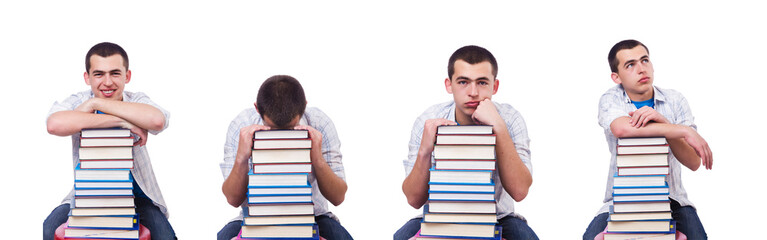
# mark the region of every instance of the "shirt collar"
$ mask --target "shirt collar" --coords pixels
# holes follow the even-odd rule
[[[654,93],[653,98],[655,103],[661,102],[665,102],[665,97],[663,93],[655,86],[653,86],[653,91]],[[631,99],[630,99],[622,85],[619,84],[618,86],[621,90],[623,94],[624,102],[627,103],[632,103]]]

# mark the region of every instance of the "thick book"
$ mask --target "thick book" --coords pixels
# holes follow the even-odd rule
[[[659,166],[668,166],[668,154],[640,154],[638,155],[617,155],[616,159],[616,163],[617,167],[636,167]]]
[[[430,182],[443,183],[474,183],[485,184],[493,182],[492,179],[492,171],[482,170],[440,170],[432,168],[430,171]]]
[[[428,201],[428,212],[431,213],[489,213],[496,214],[496,202],[478,201]]]
[[[435,165],[435,169],[444,170],[495,170],[496,164],[495,160],[467,160],[445,159],[437,159]]]
[[[495,159],[495,145],[435,145],[433,154],[435,159],[462,159],[491,160]]]
[[[96,128],[92,129],[85,129],[81,130],[81,137],[86,138],[121,137],[130,137],[131,133],[129,129],[119,128]]]
[[[79,148],[79,159],[84,160],[109,159],[133,159],[133,153],[132,155],[133,146],[126,147],[122,146],[120,147],[83,147]]]
[[[303,215],[281,216],[268,216],[248,217],[246,211],[243,221],[243,225],[250,225],[254,226],[259,225],[298,225],[315,224],[315,215]]]
[[[613,180],[614,180],[613,184],[614,188],[629,187],[644,187],[663,186],[667,186],[666,181],[666,175],[642,175],[638,176],[614,176]]]
[[[264,186],[304,186],[308,181],[308,173],[281,173],[257,174],[250,172],[249,175],[249,187]]]
[[[656,167],[618,167],[618,172],[617,170],[619,176],[626,176],[647,175],[669,175],[669,166],[658,166]]]
[[[241,229],[236,238],[238,240],[244,239],[253,240],[318,240],[320,239],[319,234],[318,225],[314,224],[312,227],[312,233],[311,237],[249,237],[243,236],[243,229]]]
[[[433,236],[424,236],[420,234],[420,229],[412,239],[417,240],[457,240],[476,239],[480,239],[497,240],[501,240],[503,239],[501,235],[502,227],[499,225],[496,226],[495,236],[492,238],[477,238],[455,237]]]
[[[253,149],[300,149],[311,148],[311,139],[254,139]]]
[[[494,239],[496,228],[495,224],[467,224],[445,223],[439,223],[421,222],[420,236],[427,236],[450,237],[478,238],[485,239]]]
[[[133,194],[133,190],[131,189],[75,189],[75,196],[132,196]]]
[[[312,188],[307,181],[306,185],[292,186],[281,186],[277,187],[273,186],[252,186],[248,187],[248,194],[251,195],[292,195],[311,194]]]
[[[652,145],[666,145],[667,143],[666,138],[664,137],[639,137],[637,138],[619,138],[618,141],[618,145],[621,146],[631,146]]]
[[[493,134],[492,126],[488,125],[453,125],[447,126],[439,126],[437,129],[437,134],[482,134],[484,135]]]
[[[266,130],[264,131],[256,131],[254,134],[254,139],[305,139],[309,138],[308,130]]]
[[[287,215],[314,215],[314,207],[312,203],[299,203],[297,204],[248,204],[247,209],[248,216],[264,216]]]
[[[610,206],[609,212],[608,221],[632,221],[655,220],[671,220],[672,216],[670,211],[662,212],[643,212],[621,213],[617,213],[613,211],[613,206]]]
[[[429,182],[429,191],[438,192],[465,192],[488,193],[495,193],[495,184],[491,179],[490,183],[475,184],[463,183],[447,183]]]
[[[108,159],[92,160],[80,159],[80,165],[81,169],[132,169],[134,165],[133,159],[129,159],[109,160]]]
[[[137,228],[138,220],[135,215],[131,216],[68,216],[68,227],[91,228],[120,229],[130,230]]]
[[[613,188],[613,196],[628,195],[669,195],[669,189],[667,185],[666,186],[648,187],[635,187],[617,188]]]
[[[676,240],[676,233],[608,233],[603,234],[605,240]]]
[[[81,228],[76,228],[66,227],[64,230],[64,235],[67,239],[76,238],[99,239],[139,239],[139,230],[137,229],[130,230],[114,229],[103,229]]]
[[[661,220],[657,221],[609,221],[607,224],[607,232],[614,233],[675,233],[675,222],[672,220]]]
[[[625,213],[648,212],[666,212],[671,211],[670,205],[670,201],[659,201],[655,202],[613,202],[613,212],[618,213]]]
[[[130,169],[83,169],[80,167],[81,163],[78,163],[75,168],[75,181],[126,181],[131,179]]]
[[[241,237],[246,239],[249,238],[312,238],[316,233],[314,225],[246,225],[241,227]]]
[[[75,196],[73,200],[73,206],[76,208],[93,208],[110,207],[135,207],[134,200],[134,196],[110,196],[106,197],[102,196]]]
[[[311,163],[273,163],[271,164],[253,164],[253,172],[256,173],[310,173],[312,169]]]
[[[106,147],[129,146],[133,146],[134,142],[134,137],[94,137],[90,138],[86,137],[80,137],[80,147]]]
[[[450,223],[474,223],[495,224],[497,221],[497,217],[495,213],[437,213],[429,212],[429,206],[427,203],[423,208],[423,222]]]
[[[248,195],[248,204],[267,204],[298,203],[312,203],[312,197],[309,193],[309,195]]]
[[[491,134],[485,135],[477,135],[455,134],[441,134],[436,136],[436,144],[439,145],[494,145],[496,142],[496,136]]]
[[[641,146],[617,146],[617,155],[643,154],[665,154],[669,153],[669,145],[645,145]]]
[[[72,216],[119,216],[136,215],[135,207],[120,207],[118,208],[71,208],[69,215]]]
[[[495,201],[494,197],[494,193],[489,193],[455,192],[449,192],[429,191],[428,200],[433,201]]]
[[[117,181],[94,181],[84,180],[86,181],[76,180],[73,187],[76,189],[133,189],[132,180],[132,176],[129,175],[129,177],[127,180]]]
[[[663,201],[667,201],[669,200],[668,195],[616,195],[618,196],[613,196],[613,201],[616,202],[650,202]]]
[[[311,149],[267,149],[265,150],[252,150],[252,155],[251,159],[253,164],[270,163],[311,163],[310,153]]]

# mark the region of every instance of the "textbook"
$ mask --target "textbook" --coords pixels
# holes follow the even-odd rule
[[[132,196],[133,194],[133,189],[75,189],[75,196]]]
[[[635,176],[614,176],[613,181],[614,179],[614,188],[627,187],[638,187],[667,186],[666,181],[666,175],[639,175]]]
[[[264,131],[256,131],[254,134],[254,139],[305,139],[309,138],[308,130],[266,130]]]
[[[491,134],[485,135],[473,135],[463,134],[459,135],[455,134],[441,134],[436,136],[436,144],[439,145],[494,145],[496,141],[496,136]]]
[[[252,150],[252,164],[269,163],[311,163],[310,152],[311,149],[266,149],[262,150]]]
[[[64,234],[67,239],[72,238],[87,238],[110,239],[139,239],[139,230],[137,229],[130,230],[112,229],[100,229],[78,228],[74,228],[66,227],[64,230]]]
[[[253,164],[253,173],[310,173],[312,168],[311,163],[277,163],[273,164]]]
[[[501,226],[496,226],[495,235],[493,238],[474,238],[458,237],[454,237],[432,236],[425,236],[421,235],[420,229],[412,239],[417,240],[460,240],[477,239],[498,240],[502,240],[501,232],[502,230]]]
[[[631,146],[652,145],[666,145],[667,143],[666,138],[664,137],[639,137],[635,138],[618,138],[618,145],[625,146]]]
[[[670,212],[671,210],[670,205],[670,201],[659,201],[655,202],[613,202],[613,213],[623,213],[646,212]]]
[[[257,174],[250,172],[249,175],[249,187],[256,186],[303,186],[307,184],[308,180],[308,173],[269,173]]]
[[[435,169],[442,170],[491,170],[495,170],[496,164],[495,160],[463,160],[441,159],[437,159],[435,165]]]
[[[618,167],[618,176],[625,176],[646,175],[669,175],[669,166],[658,166],[656,167]]]
[[[68,216],[68,227],[93,228],[121,229],[131,230],[135,228],[138,221],[135,217],[135,215],[128,216]]]
[[[666,212],[647,212],[625,213],[615,213],[613,210],[613,206],[610,206],[608,221],[631,221],[654,220],[671,220],[672,216],[670,211]]]
[[[129,129],[121,128],[95,128],[91,129],[81,129],[81,138],[94,138],[115,137],[130,137],[131,133]]]
[[[246,225],[242,226],[241,234],[242,238],[312,238],[316,233],[314,225],[311,224],[307,225]]]
[[[496,214],[496,206],[495,202],[491,201],[428,201],[428,213],[489,213]]]
[[[80,169],[132,169],[134,165],[133,159],[107,160],[91,160],[84,159],[80,160]]]
[[[129,179],[124,181],[75,181],[74,188],[77,189],[133,189],[132,181],[132,177],[129,177]]]
[[[302,149],[311,148],[311,139],[272,139],[266,140],[258,139],[254,139],[254,144],[253,149]]]
[[[614,233],[608,232],[604,234],[604,240],[676,240],[676,233],[646,233],[642,234],[632,233]]]
[[[446,125],[444,126],[439,126],[437,129],[437,134],[479,134],[488,135],[493,133],[492,126],[488,125]]]
[[[652,194],[659,195],[669,195],[669,189],[667,185],[666,186],[650,187],[635,187],[617,188],[613,188],[613,196],[628,195],[648,195]]]
[[[96,138],[96,137],[92,138],[80,137],[80,147],[105,147],[128,146],[133,146],[134,141],[134,137],[100,137]]]
[[[493,224],[467,224],[445,223],[441,223],[421,222],[420,236],[427,236],[450,237],[478,238],[493,239],[496,235],[496,226]]]
[[[250,186],[248,189],[248,194],[251,195],[300,195],[311,194],[312,188],[307,182],[306,185],[292,186]]]
[[[427,203],[423,208],[423,222],[429,222],[452,223],[474,223],[495,224],[497,221],[497,217],[495,213],[484,213],[480,214],[464,213],[437,213],[429,212],[429,206]]]
[[[494,197],[494,193],[477,193],[455,192],[431,192],[430,190],[428,200],[441,201],[439,200],[446,201],[495,201]]]
[[[637,155],[617,155],[616,162],[617,167],[636,167],[659,166],[668,166],[668,154],[641,154]]]
[[[312,203],[298,203],[296,204],[249,204],[247,207],[247,212],[249,216],[263,216],[286,215],[314,215],[314,207]]]
[[[675,233],[675,222],[672,220],[660,220],[658,221],[609,221],[607,225],[608,232],[623,233]]]
[[[489,183],[478,184],[460,183],[447,183],[429,182],[429,192],[466,192],[489,193],[495,193],[495,185],[491,178],[491,180]]]
[[[440,170],[432,168],[428,171],[430,171],[430,182],[443,183],[489,183],[493,182],[492,179],[492,171],[480,170]]]
[[[619,145],[617,149],[617,155],[640,154],[665,154],[669,153],[669,145],[657,145],[635,146],[625,146]]]
[[[69,215],[72,216],[120,216],[135,215],[135,207],[120,207],[118,208],[71,208]]]
[[[73,200],[73,204],[74,208],[104,207],[135,207],[134,202],[134,198],[131,194],[131,196],[106,196],[108,197],[100,196],[86,196],[80,197],[76,196]]]
[[[435,145],[433,154],[435,159],[474,159],[495,160],[495,145]]]
[[[315,223],[312,227],[312,235],[309,237],[249,237],[243,236],[243,229],[240,231],[236,239],[239,240],[243,239],[258,240],[320,240],[318,227]],[[292,230],[290,229],[286,229],[287,231]],[[284,230],[279,230],[282,231],[286,231]]]
[[[79,159],[82,160],[107,159],[133,159],[133,153],[132,155],[133,147],[131,146],[120,146],[118,147],[83,147],[79,148]]]
[[[246,214],[243,221],[243,225],[296,225],[315,224],[315,215],[299,215],[277,216],[266,216],[250,217]]]
[[[80,167],[81,163],[78,163],[75,168],[75,181],[86,181],[90,180],[97,181],[126,181],[132,179],[130,169],[83,169]]]
[[[642,202],[663,201],[667,201],[669,200],[668,195],[616,195],[618,196],[613,196],[613,201],[616,202]]]
[[[307,195],[254,195],[248,196],[248,203],[251,204],[280,203],[278,204],[287,203],[312,203],[312,198],[311,193]]]

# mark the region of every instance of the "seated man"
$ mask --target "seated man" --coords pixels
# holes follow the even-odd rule
[[[77,165],[79,158],[77,149],[80,145],[80,130],[90,128],[106,128],[119,127],[128,129],[139,138],[133,148],[134,166],[132,171],[136,211],[140,216],[140,221],[151,233],[152,239],[176,239],[175,234],[168,220],[168,212],[162,195],[154,174],[146,146],[148,133],[157,134],[167,128],[169,113],[150,100],[144,93],[124,91],[125,85],[131,81],[131,72],[128,68],[128,55],[118,44],[104,42],[93,46],[88,52],[85,59],[86,71],[84,75],[85,82],[92,89],[74,94],[63,101],[54,103],[48,115],[47,128],[49,133],[58,136],[71,136],[73,144],[73,166]],[[73,190],[56,209],[52,211],[43,223],[43,238],[53,240],[56,228],[67,221],[71,201],[74,195]],[[105,114],[96,114],[97,111]]]
[[[320,236],[330,240],[352,238],[336,217],[328,210],[327,201],[337,206],[343,202],[347,188],[340,150],[340,144],[335,127],[330,118],[317,108],[306,108],[306,100],[302,86],[294,77],[278,75],[269,78],[262,84],[258,92],[255,107],[244,110],[229,125],[224,151],[224,161],[220,166],[225,179],[222,190],[229,204],[235,207],[247,206],[248,176],[254,133],[259,130],[280,129],[297,129],[308,130],[313,145],[310,154],[312,169],[309,177],[312,188],[312,201],[314,205],[314,213]],[[226,225],[218,232],[218,240],[229,240],[236,236],[241,228],[243,217],[242,213],[237,218]]]
[[[455,51],[448,61],[448,77],[444,81],[446,91],[453,95],[454,101],[434,105],[425,111],[416,121],[411,132],[408,159],[404,161],[407,176],[402,185],[403,191],[412,207],[417,209],[422,207],[428,198],[429,169],[435,165],[432,154],[436,138],[437,127],[441,125],[491,125],[496,136],[495,148],[497,169],[494,174],[497,222],[502,226],[502,237],[508,239],[539,239],[521,215],[515,213],[513,202],[524,200],[532,183],[529,140],[525,123],[521,115],[511,105],[492,102],[491,98],[498,91],[497,66],[495,58],[488,50],[477,46],[465,46]],[[409,239],[419,231],[422,217],[417,217],[409,221],[394,234],[394,240]]]
[[[708,239],[705,231],[694,207],[688,198],[681,181],[682,165],[693,171],[697,170],[702,163],[707,169],[711,169],[713,158],[707,143],[697,132],[689,106],[683,95],[675,90],[663,89],[653,85],[654,77],[653,66],[649,58],[649,51],[645,45],[635,40],[624,40],[614,45],[608,55],[612,79],[617,85],[611,88],[600,97],[598,120],[603,129],[612,155],[603,207],[589,225],[583,236],[583,240],[592,240],[606,228],[609,208],[613,201],[612,192],[614,175],[616,168],[618,138],[639,137],[665,137],[671,150],[668,155],[669,173],[666,180],[669,186],[669,197],[671,201],[672,218],[676,221],[676,229],[691,239]]]

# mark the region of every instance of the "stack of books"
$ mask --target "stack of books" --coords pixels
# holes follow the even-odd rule
[[[309,182],[309,178],[312,168],[310,155],[311,147],[311,140],[306,130],[270,130],[266,131],[257,131],[254,135],[254,141],[251,162],[252,169],[249,173],[249,181],[247,198],[248,204],[244,211],[244,220],[238,239],[319,239],[317,226],[314,220],[314,206],[312,200],[312,187]]]
[[[430,170],[429,195],[428,201],[423,210],[424,216],[420,231],[416,234],[416,239],[430,240],[435,239],[500,239],[501,226],[497,226],[495,191],[495,184],[493,180],[493,173],[495,169],[495,136],[492,131],[492,126],[484,126],[475,125],[471,126],[438,126],[436,143],[434,151],[435,166]]]
[[[75,193],[64,234],[67,239],[90,239],[94,238],[105,239],[139,239],[139,229],[138,216],[135,210],[133,190],[133,179],[130,172],[133,167],[133,137],[128,129],[116,128],[108,129],[82,129],[79,150],[79,162],[75,168]]]
[[[617,170],[614,177],[613,192],[613,204],[610,209],[605,240],[624,239],[675,239],[675,223],[672,218],[671,213],[669,195],[669,189],[666,178],[669,173],[668,157],[669,147],[665,138],[661,137],[654,138],[622,138],[618,140],[617,154]]]

